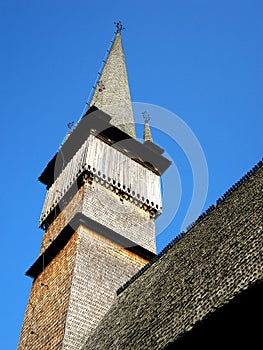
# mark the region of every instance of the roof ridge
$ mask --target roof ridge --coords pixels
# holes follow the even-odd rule
[[[236,182],[220,197],[216,200],[216,204],[215,205],[213,204],[203,213],[191,224],[187,227],[187,232],[204,218],[213,210],[220,204],[223,202],[234,192],[245,182],[251,178],[254,174],[263,164],[263,157],[255,166],[244,175]]]
[[[209,208],[196,219],[193,223],[188,226],[186,231],[183,231],[178,235],[169,243],[163,248],[159,254],[158,254],[151,260],[141,269],[134,275],[122,286],[116,292],[118,296],[122,292],[139,277],[152,265],[157,261],[175,245],[179,241],[189,233],[189,231],[199,223],[211,213],[216,208],[222,203],[234,192],[242,185],[252,177],[259,168],[263,166],[263,157],[255,166],[244,175],[233,185],[217,200],[215,205],[212,204]]]

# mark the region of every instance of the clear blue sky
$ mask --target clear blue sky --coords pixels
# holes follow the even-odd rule
[[[56,151],[67,131],[67,122],[78,120],[114,31],[113,22],[120,19],[126,28],[123,34],[123,39],[130,83],[132,100],[155,104],[167,109],[180,116],[193,131],[201,144],[207,160],[209,175],[209,187],[207,200],[204,209],[215,202],[226,190],[262,158],[262,92],[263,26],[262,22],[263,4],[262,0],[226,0],[116,1],[0,0],[0,43],[1,148],[2,152],[1,189],[1,290],[0,349],[9,350],[16,348],[32,281],[23,274],[38,255],[42,234],[38,227],[38,221],[45,192],[45,187],[36,181],[46,164]],[[184,175],[185,166],[180,170],[181,158],[180,153],[174,144],[167,142],[166,147],[178,167],[183,185],[184,205],[173,223],[157,238],[159,250],[178,234],[192,188],[191,175]],[[162,143],[162,136],[157,142]]]

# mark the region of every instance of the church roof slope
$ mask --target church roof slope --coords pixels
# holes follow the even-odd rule
[[[179,239],[167,249],[126,287],[121,291],[113,305],[86,344],[82,350],[111,349],[137,349],[162,349],[192,329],[197,323],[225,305],[237,295],[259,281],[263,281],[263,271],[262,248],[263,241],[262,214],[262,192],[263,162],[261,162],[232,188],[207,214],[202,216],[188,231],[184,236]]]

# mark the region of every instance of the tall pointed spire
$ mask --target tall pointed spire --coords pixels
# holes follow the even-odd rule
[[[144,129],[144,142],[149,141],[153,142],[152,136],[149,123],[150,117],[150,116],[146,111],[142,113],[145,120]]]
[[[136,138],[133,113],[132,109],[130,93],[123,49],[121,37],[121,31],[123,28],[121,22],[116,23],[117,30],[109,53],[90,103],[90,107],[95,106],[111,116],[111,123],[134,138]]]

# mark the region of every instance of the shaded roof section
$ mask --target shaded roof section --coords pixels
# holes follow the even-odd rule
[[[120,31],[117,31],[99,80],[96,86],[92,99],[90,103],[90,107],[94,106],[112,116],[111,123],[115,126],[134,138],[136,138],[133,113],[126,67]]]
[[[165,350],[183,350],[196,349],[209,350],[213,349],[215,343],[217,349],[257,349],[262,340],[262,323],[258,321],[262,319],[263,303],[262,294],[263,296],[263,280],[250,286],[238,294],[226,304],[195,325],[191,331],[187,332],[181,337],[174,342],[165,347]]]
[[[262,211],[262,204],[263,196],[262,191],[263,163],[262,161],[235,185],[204,215],[182,236],[170,245],[132,281],[121,292],[113,305],[86,344],[82,349],[121,349],[163,349],[180,337],[190,331],[198,323],[225,305],[237,295],[263,279],[263,271],[262,248],[263,244]]]

